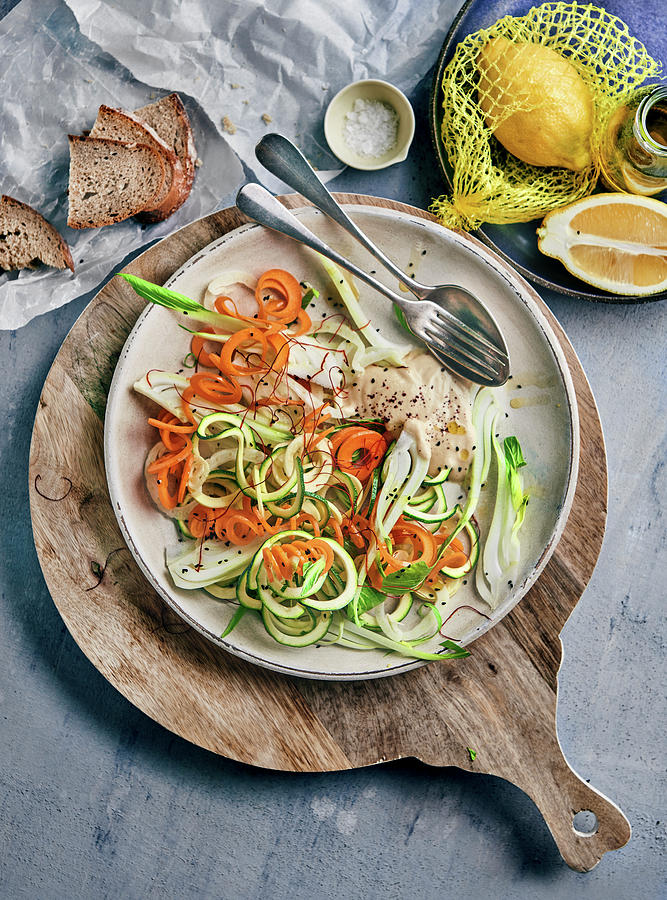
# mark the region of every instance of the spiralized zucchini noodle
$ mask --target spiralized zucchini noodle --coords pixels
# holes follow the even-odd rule
[[[321,261],[339,302],[314,323],[307,311],[319,292],[287,271],[273,268],[256,279],[243,272],[224,272],[209,285],[204,304],[131,275],[123,276],[143,298],[184,314],[181,324],[191,335],[190,350],[179,373],[151,369],[134,387],[161,409],[148,420],[159,438],[149,451],[144,465],[147,488],[160,511],[174,520],[181,540],[166,552],[168,570],[176,588],[203,591],[237,607],[222,638],[227,636],[245,614],[258,617],[273,640],[292,648],[328,643],[357,650],[381,649],[424,661],[465,657],[469,652],[443,636],[438,601],[453,594],[463,578],[477,566],[474,582],[481,597],[493,610],[503,598],[520,562],[519,532],[527,504],[519,471],[524,462],[516,437],[500,443],[495,433],[499,411],[492,389],[479,390],[473,405],[473,423],[478,437],[470,466],[465,503],[448,504],[445,489],[450,470],[428,476],[430,457],[407,427],[392,436],[381,421],[343,415],[350,375],[370,365],[400,366],[411,348],[386,340],[366,319],[353,284],[332,262]],[[494,459],[497,471],[494,515],[480,555],[480,537],[474,514]],[[253,312],[242,311],[228,293],[242,285],[254,293]]]

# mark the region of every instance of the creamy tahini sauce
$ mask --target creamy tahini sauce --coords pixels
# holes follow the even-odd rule
[[[388,430],[398,435],[402,427],[408,428],[417,441],[420,453],[427,455],[430,447],[431,460],[428,473],[433,476],[446,467],[452,467],[450,479],[459,481],[464,478],[471,460],[475,438],[472,422],[473,391],[470,383],[450,373],[431,354],[416,350],[407,355],[405,367],[368,366],[362,373],[351,377],[345,409],[353,406],[356,414],[363,418],[378,418],[385,422]]]

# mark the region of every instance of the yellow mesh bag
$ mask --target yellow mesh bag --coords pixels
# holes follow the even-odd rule
[[[492,26],[469,35],[459,44],[443,75],[442,85],[444,117],[442,127],[443,144],[453,171],[451,197],[443,196],[433,201],[431,210],[445,226],[473,230],[483,222],[498,224],[527,221],[543,216],[547,211],[570,203],[591,193],[600,174],[595,152],[605,121],[626,94],[633,91],[648,78],[659,74],[663,66],[649,55],[644,45],[629,34],[628,27],[620,19],[593,5],[556,2],[534,7],[523,17],[506,16]],[[490,40],[500,36],[516,43],[532,43],[545,45],[566,58],[575,68],[591,92],[593,103],[592,164],[577,172],[562,167],[539,167],[525,163],[508,152],[493,136],[493,131],[504,118],[519,110],[528,111],[536,108],[525,97],[506,107],[501,117],[487,125],[480,105],[478,59],[480,52]]]

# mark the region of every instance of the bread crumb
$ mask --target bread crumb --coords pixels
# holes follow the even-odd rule
[[[236,134],[236,127],[232,120],[227,116],[222,117],[222,124],[225,131],[230,134]]]
[[[230,84],[230,88],[233,89],[237,89],[241,88],[241,84],[235,82]]]
[[[243,104],[248,105],[250,101],[248,99],[244,99],[242,102]]]
[[[272,122],[272,118],[268,113],[264,113],[261,117],[262,121],[266,124],[270,124]]]
[[[150,100],[154,100],[155,99],[157,95],[155,91],[151,91],[149,95]]]
[[[202,162],[201,158],[198,157],[195,159],[194,166],[198,168],[202,166],[203,164],[203,160]]]

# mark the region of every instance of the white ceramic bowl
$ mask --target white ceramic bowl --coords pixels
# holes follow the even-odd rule
[[[516,434],[528,463],[523,483],[532,496],[521,533],[521,559],[516,578],[498,607],[492,612],[475,592],[473,579],[464,579],[457,593],[439,606],[448,637],[466,646],[503,617],[534,583],[555,547],[566,522],[576,486],[579,443],[578,416],[574,389],[565,357],[558,340],[533,299],[531,289],[489,250],[465,234],[458,234],[412,214],[366,206],[347,206],[347,210],[367,235],[403,268],[414,272],[421,282],[439,284],[451,279],[486,300],[507,340],[514,378],[496,392],[497,402],[509,415],[503,420],[502,435]],[[105,457],[110,496],[125,540],[151,585],[179,616],[217,645],[249,661],[291,675],[337,680],[381,677],[407,671],[423,663],[381,650],[357,651],[334,645],[315,645],[298,650],[276,643],[267,633],[256,615],[247,615],[227,638],[220,638],[237,608],[202,591],[175,588],[165,564],[165,549],[178,547],[173,521],[160,514],[147,493],[143,472],[146,453],[155,440],[155,430],[146,421],[156,408],[131,388],[149,369],[178,370],[189,349],[189,340],[172,311],[149,304],[138,320],[121,353],[109,393],[105,419]],[[201,302],[210,281],[224,270],[242,270],[255,277],[271,267],[285,267],[300,279],[324,287],[327,278],[316,256],[302,244],[253,223],[228,233],[194,255],[169,279],[167,286]],[[315,208],[307,207],[295,211],[302,223],[360,267],[368,257],[355,240]],[[360,284],[360,301],[370,321],[389,339],[404,344],[407,339],[394,317],[391,306],[380,294]],[[483,493],[475,516],[483,533],[487,535],[493,509],[492,494]],[[393,278],[383,271],[377,277],[388,286]],[[323,313],[328,307],[324,291],[319,301]],[[437,637],[424,649],[437,650]]]
[[[337,93],[328,106],[324,121],[324,132],[329,146],[338,159],[347,165],[360,170],[379,170],[405,160],[414,136],[415,126],[414,112],[408,99],[399,89],[384,80],[368,79],[355,82],[347,86]],[[363,156],[355,152],[347,143],[344,138],[346,113],[350,113],[357,99],[383,102],[392,107],[396,113],[399,121],[397,141],[394,147],[379,157]]]

